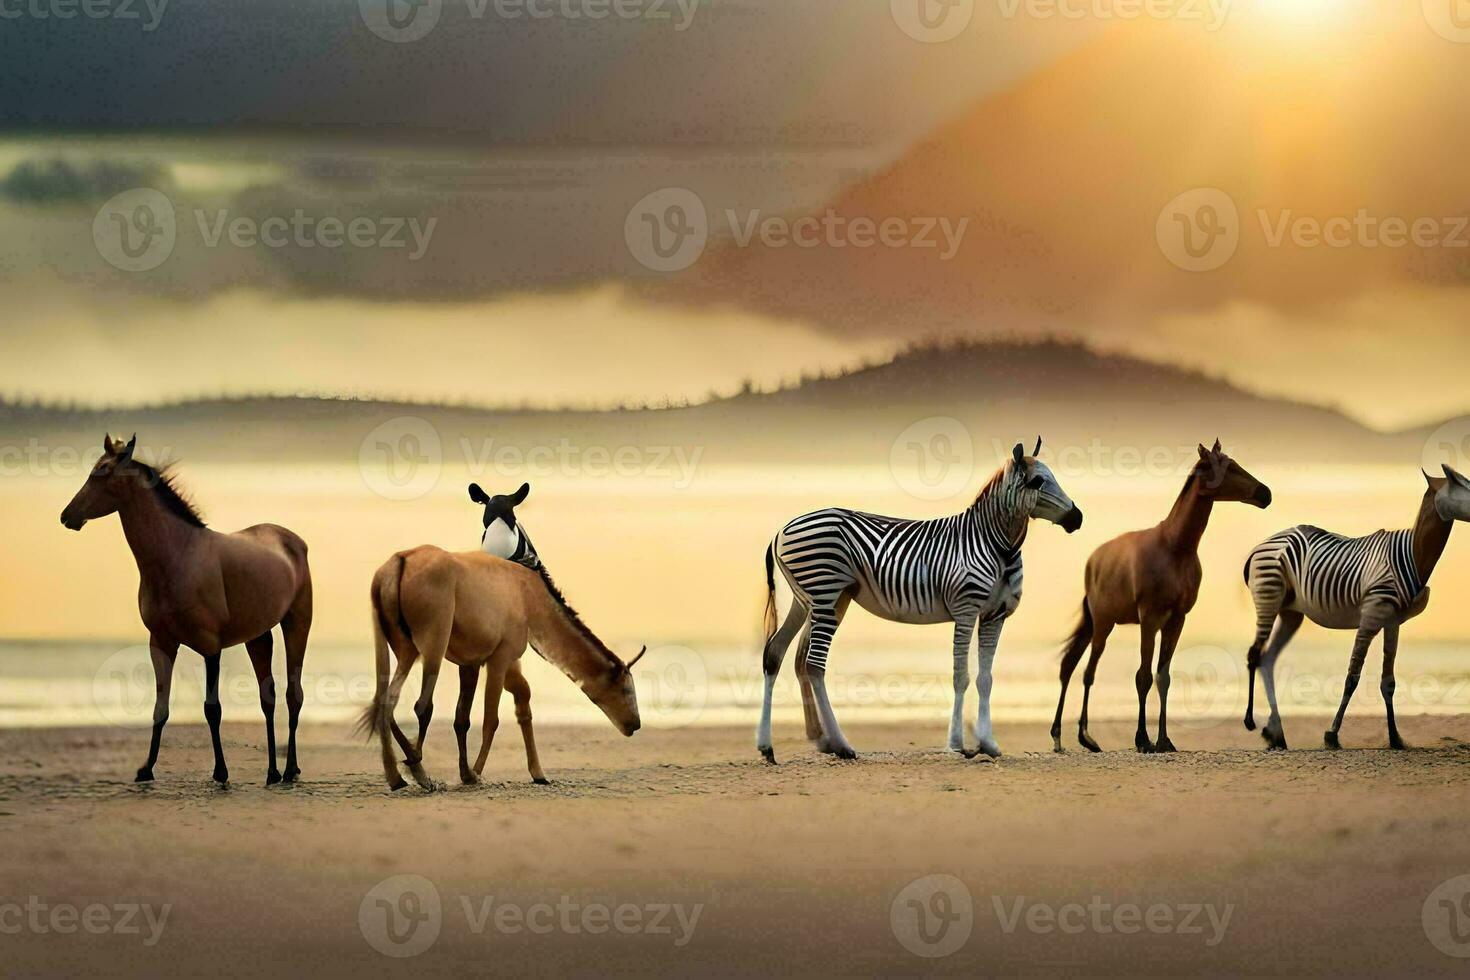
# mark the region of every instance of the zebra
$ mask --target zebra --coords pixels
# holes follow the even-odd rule
[[[514,494],[489,496],[476,482],[468,486],[469,497],[474,502],[484,506],[481,551],[522,565],[533,570],[541,569],[542,564],[538,554],[523,526],[516,519],[514,508],[524,502],[530,491],[529,483],[524,483]]]
[[[851,601],[890,621],[915,624],[954,622],[954,699],[947,748],[971,758],[982,752],[994,759],[1002,753],[992,737],[989,700],[992,686],[992,666],[1003,623],[1020,602],[1022,582],[1021,548],[1031,518],[1047,519],[1071,533],[1080,528],[1084,516],[1059,485],[1050,468],[1035,458],[1042,445],[1039,439],[1031,457],[1018,445],[965,511],[953,516],[923,522],[829,507],[795,518],[783,527],[766,550],[767,618],[763,659],[764,697],[757,736],[758,751],[772,764],[771,713],[774,683],[791,640],[802,631],[796,663],[809,737],[821,751],[847,760],[857,757],[835,719],[825,684],[829,647]],[[969,681],[969,646],[978,629],[977,750],[966,751],[963,730],[963,701]],[[792,603],[778,629],[775,596],[777,568],[792,591]]]
[[[1429,597],[1428,580],[1443,552],[1454,521],[1470,520],[1470,480],[1446,465],[1443,479],[1424,474],[1427,485],[1414,527],[1395,531],[1380,530],[1364,537],[1346,537],[1306,524],[1281,531],[1254,548],[1245,564],[1244,575],[1256,608],[1256,634],[1247,659],[1250,687],[1244,725],[1254,731],[1254,682],[1259,667],[1271,714],[1261,733],[1270,750],[1287,749],[1276,697],[1274,671],[1276,660],[1307,617],[1327,629],[1357,629],[1339,708],[1323,742],[1330,749],[1340,748],[1339,731],[1373,639],[1383,632],[1383,668],[1380,689],[1385,703],[1390,748],[1404,748],[1394,717],[1395,665],[1400,625],[1425,610]]]

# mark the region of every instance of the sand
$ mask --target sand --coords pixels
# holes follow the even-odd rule
[[[1470,718],[1404,718],[1410,752],[1384,751],[1381,716],[1366,710],[1344,729],[1344,752],[1318,751],[1321,719],[1287,719],[1287,736],[1303,749],[1269,754],[1236,723],[1175,733],[1179,755],[1052,753],[1044,727],[999,728],[1005,759],[964,761],[939,750],[944,719],[921,725],[855,727],[848,732],[863,757],[847,764],[814,754],[794,726],[778,726],[776,768],[759,761],[746,728],[647,731],[625,740],[609,729],[548,727],[538,733],[551,787],[529,783],[515,726],[504,727],[482,786],[387,792],[374,752],[337,727],[303,727],[300,785],[266,788],[260,726],[226,724],[231,787],[213,786],[206,730],[171,726],[153,785],[129,782],[146,746],[145,733],[120,728],[0,731],[0,950],[6,975],[105,973],[112,976],[289,974],[320,978],[377,974],[767,975],[772,973],[891,974],[1463,973],[1466,964],[1434,944],[1470,953],[1470,884],[1435,888],[1470,869]],[[428,761],[438,779],[455,775],[452,731],[436,721]],[[1094,733],[1110,749],[1132,744],[1129,726],[1102,725]]]

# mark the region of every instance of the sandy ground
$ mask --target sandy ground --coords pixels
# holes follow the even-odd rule
[[[855,728],[848,732],[863,758],[843,764],[812,753],[796,725],[779,726],[777,768],[760,762],[747,729],[654,730],[625,741],[609,729],[546,728],[538,733],[551,786],[532,786],[523,772],[519,732],[505,725],[482,786],[387,793],[374,752],[337,728],[303,728],[300,785],[266,788],[261,728],[243,723],[226,726],[231,788],[213,786],[206,731],[179,725],[168,730],[154,785],[129,782],[146,746],[145,733],[116,729],[0,732],[0,953],[6,974],[208,975],[529,974],[888,974],[1463,973],[1468,961],[1444,954],[1430,937],[1470,954],[1470,882],[1431,894],[1447,879],[1470,873],[1470,718],[1405,718],[1409,752],[1382,751],[1381,716],[1366,710],[1344,729],[1344,751],[1265,752],[1236,724],[1174,734],[1185,751],[1171,756],[1052,754],[1044,727],[1001,728],[1002,761],[966,761],[937,750],[944,723]],[[428,761],[437,778],[454,776],[452,732],[436,722]],[[1318,744],[1320,719],[1287,719],[1294,745]],[[1096,728],[1105,747],[1132,744],[1127,725]]]

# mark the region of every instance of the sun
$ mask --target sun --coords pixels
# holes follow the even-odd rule
[[[1332,19],[1343,11],[1343,0],[1256,0],[1255,5],[1257,10],[1283,21],[1300,24],[1323,23]]]

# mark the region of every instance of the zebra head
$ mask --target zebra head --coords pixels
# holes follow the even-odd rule
[[[1434,507],[1440,518],[1447,521],[1453,520],[1470,521],[1470,479],[1447,465],[1443,465],[1444,479],[1437,479],[1424,474],[1434,497]]]
[[[1052,471],[1036,457],[1042,444],[1039,436],[1034,450],[1031,456],[1026,456],[1021,443],[1015,445],[1007,476],[1014,487],[1020,505],[1030,518],[1047,520],[1062,527],[1069,535],[1079,529],[1083,522],[1083,514],[1061,487]]]
[[[476,482],[468,486],[469,499],[484,507],[482,521],[484,529],[481,541],[481,550],[504,559],[534,566],[535,550],[516,518],[515,507],[524,502],[530,491],[529,484],[524,484],[512,495],[488,495]]]

